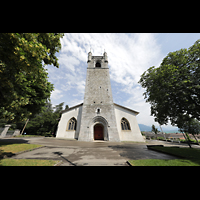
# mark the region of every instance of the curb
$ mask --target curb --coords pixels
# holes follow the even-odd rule
[[[52,166],[59,166],[63,163],[62,159],[61,161],[54,165]]]
[[[130,166],[132,167],[131,163],[129,161],[125,162]]]

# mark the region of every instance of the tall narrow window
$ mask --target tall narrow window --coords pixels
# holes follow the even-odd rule
[[[121,122],[121,126],[122,130],[131,130],[130,127],[130,125],[127,119],[123,118],[122,118]]]
[[[68,129],[66,130],[76,130],[76,124],[77,122],[75,118],[74,117],[70,119],[68,123]]]
[[[100,114],[101,110],[100,108],[97,108],[96,111],[97,114]]]

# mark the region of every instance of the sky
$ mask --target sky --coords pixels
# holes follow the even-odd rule
[[[65,102],[64,107],[67,105],[71,107],[83,102],[86,77],[88,52],[91,50],[93,56],[102,56],[105,50],[108,56],[108,62],[113,99],[114,103],[116,103],[139,112],[137,116],[137,120],[139,124],[143,124],[149,126],[154,125],[158,126],[158,123],[154,121],[154,117],[150,115],[150,104],[145,102],[143,94],[146,91],[138,83],[141,75],[150,67],[154,66],[159,67],[160,64],[165,56],[169,53],[183,48],[187,48],[194,44],[195,40],[200,39],[200,33],[65,33],[64,37],[61,40],[61,51],[55,55],[59,58],[59,68],[49,65],[45,67],[48,71],[48,80],[54,84],[54,90],[51,95],[51,101],[53,105],[57,105],[62,102]],[[174,128],[169,124],[164,127],[166,128]]]

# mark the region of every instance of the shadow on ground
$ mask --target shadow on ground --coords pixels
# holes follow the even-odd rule
[[[28,143],[28,141],[23,139],[0,139],[0,147],[1,145],[10,144],[15,144]]]
[[[0,147],[4,145],[14,144],[18,144],[27,143],[29,142],[27,140],[19,139],[0,139]],[[11,152],[4,152],[4,151],[0,149],[0,160],[5,159],[3,158],[11,157],[15,155],[17,155]]]
[[[114,149],[112,150],[118,151],[120,156],[128,160],[132,160],[147,159],[177,159],[178,157],[170,155],[164,153],[158,152],[151,150],[148,149],[146,145],[128,144],[125,144],[121,145],[115,145],[109,146],[107,147]]]
[[[52,152],[57,155],[69,163],[74,166],[75,166],[77,165],[73,163],[66,158],[61,155],[64,153],[58,152]]]

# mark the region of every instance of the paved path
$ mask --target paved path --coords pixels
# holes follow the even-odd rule
[[[154,151],[148,149],[146,145],[151,144],[160,144],[166,146],[173,145],[173,146],[181,144],[174,144],[167,142],[158,141],[152,140],[145,143],[117,142],[119,143],[109,142],[82,142],[74,140],[59,139],[53,138],[38,137],[32,138],[26,138],[2,139],[10,142],[17,143],[21,143],[40,144],[45,146],[42,148],[20,154],[12,157],[16,159],[45,159],[62,160],[61,166],[127,166],[126,160],[137,159],[177,159],[177,157]],[[180,145],[183,146],[187,147],[187,145]]]
[[[35,138],[28,141],[28,143],[45,145],[45,147],[18,155],[13,157],[17,159],[47,159],[62,160],[61,166],[127,166],[126,159],[120,156],[118,152],[109,147],[104,143],[97,143],[83,142],[64,140],[60,140],[52,138],[48,138],[38,139]]]

